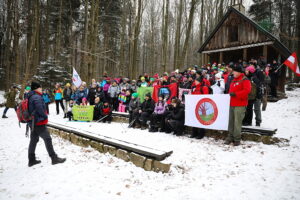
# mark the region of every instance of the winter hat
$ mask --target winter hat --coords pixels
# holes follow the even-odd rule
[[[162,97],[162,99],[164,99],[164,95],[163,94],[159,94],[158,97]]]
[[[244,68],[240,65],[236,65],[238,66],[235,66],[232,68],[233,70],[234,71],[242,73],[244,72],[243,69]]]
[[[155,79],[154,78],[150,78],[150,81],[155,81]]]
[[[176,68],[175,73],[179,73],[179,69],[177,69]]]
[[[140,80],[145,80],[145,77],[141,77]]]
[[[222,75],[222,73],[220,72],[215,75],[215,76],[217,79],[221,79]]]
[[[71,86],[70,83],[67,83],[66,86],[69,87]]]
[[[250,71],[248,72],[253,73],[256,71],[254,66],[252,65],[248,66],[246,69],[246,71]]]
[[[159,76],[157,72],[156,75],[155,73],[153,77],[157,79],[159,78]]]
[[[39,88],[41,88],[41,85],[40,84],[36,82],[32,82],[31,85],[31,90],[33,91]]]
[[[149,93],[148,93],[144,96],[147,97],[151,98],[151,94]]]
[[[201,83],[202,81],[202,79],[203,78],[199,77],[196,79],[195,80]]]
[[[30,90],[31,90],[30,86],[26,86],[25,90],[29,91]]]
[[[134,93],[133,92],[132,97],[137,98],[138,97],[138,93]]]

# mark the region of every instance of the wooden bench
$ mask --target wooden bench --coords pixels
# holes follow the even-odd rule
[[[47,126],[64,131],[86,138],[90,140],[99,142],[113,146],[117,148],[123,149],[132,152],[152,158],[159,161],[163,160],[167,157],[171,155],[174,151],[164,151],[145,146],[122,140],[114,138],[108,136],[104,136],[88,131],[56,123],[52,122],[48,122]]]

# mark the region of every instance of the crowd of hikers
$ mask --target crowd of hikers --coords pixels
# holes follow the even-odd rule
[[[48,114],[49,112],[49,105],[54,99],[56,106],[56,114],[60,114],[60,106],[65,118],[72,120],[73,115],[72,110],[74,105],[94,105],[94,120],[109,123],[112,121],[112,111],[129,113],[129,127],[145,129],[149,128],[149,132],[157,132],[157,131],[169,133],[173,132],[177,135],[184,134],[185,105],[178,96],[173,98],[167,103],[168,96],[164,94],[158,94],[158,101],[154,101],[151,93],[146,93],[141,103],[140,96],[137,92],[139,87],[167,86],[176,82],[178,88],[190,89],[192,95],[211,94],[230,94],[231,98],[231,107],[242,107],[241,112],[235,109],[230,111],[230,115],[238,118],[244,126],[252,126],[253,112],[255,113],[255,125],[259,127],[262,121],[261,110],[266,110],[266,98],[269,90],[271,96],[277,97],[276,88],[280,71],[277,63],[275,60],[268,65],[263,57],[257,59],[252,59],[247,62],[241,60],[237,62],[223,63],[215,63],[191,67],[182,72],[176,70],[170,73],[165,72],[162,74],[155,73],[152,77],[146,73],[140,76],[137,80],[133,80],[123,77],[112,78],[105,74],[98,80],[93,79],[90,83],[83,82],[78,88],[68,83],[62,86],[58,82],[53,90],[43,89],[42,95]],[[7,95],[7,103],[2,118],[7,118],[6,113],[9,108],[15,108],[15,99],[18,89],[14,86]],[[200,139],[204,137],[205,133],[205,129],[193,128],[191,137]],[[227,139],[230,142],[236,141],[238,146],[240,138],[235,138],[233,135]],[[31,91],[30,85],[25,88],[24,99]],[[244,80],[249,81],[242,88],[238,88],[239,82],[243,85]],[[235,77],[234,72],[240,73],[239,80]],[[246,89],[244,92],[234,91]],[[235,118],[229,120],[238,121]],[[231,125],[235,126],[229,123],[229,130]]]

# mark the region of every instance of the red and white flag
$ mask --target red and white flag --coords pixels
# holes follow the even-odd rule
[[[295,51],[293,54],[292,52],[292,55],[288,57],[288,59],[282,64],[284,64],[290,68],[296,75],[300,77],[300,71],[298,63],[298,61],[297,56]]]

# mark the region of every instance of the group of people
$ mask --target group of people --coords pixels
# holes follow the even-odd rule
[[[149,132],[156,132],[158,131],[168,133],[174,132],[175,135],[184,135],[185,104],[176,96],[169,101],[166,100],[170,97],[160,93],[156,102],[152,99],[152,93],[147,93],[143,98],[143,102],[137,91],[139,87],[143,87],[166,86],[175,83],[179,88],[190,89],[192,95],[221,94],[230,94],[229,134],[227,138],[225,144],[229,144],[233,143],[236,146],[240,144],[241,136],[241,125],[252,126],[253,110],[254,107],[256,127],[262,123],[261,108],[265,109],[266,105],[261,106],[263,98],[266,97],[268,85],[271,89],[271,96],[277,97],[276,89],[279,71],[276,61],[271,64],[266,64],[261,57],[259,60],[252,59],[248,62],[242,61],[235,63],[216,63],[200,66],[194,66],[182,72],[176,70],[170,74],[165,72],[161,75],[155,74],[151,77],[146,73],[140,76],[137,81],[121,77],[111,78],[106,74],[97,82],[94,78],[89,85],[84,81],[78,88],[68,82],[63,88],[57,83],[51,94],[47,89],[42,90],[39,83],[32,82],[31,86],[25,88],[24,98],[29,100],[30,110],[34,115],[35,123],[32,129],[31,139],[29,147],[29,166],[40,163],[35,157],[34,151],[39,136],[44,139],[49,154],[53,160],[53,164],[60,163],[66,161],[57,156],[53,149],[50,135],[47,131],[46,127],[49,111],[49,106],[52,94],[56,105],[56,114],[59,114],[61,108],[64,113],[64,117],[72,120],[73,115],[72,110],[73,105],[93,105],[94,109],[94,120],[111,123],[113,111],[129,112],[129,127],[145,129],[149,128]],[[2,117],[7,118],[6,114],[9,107],[16,108],[15,100],[18,92],[17,87],[13,86],[6,96],[7,100],[7,104]],[[191,137],[200,139],[205,136],[205,129],[199,128],[192,128],[192,133]]]

